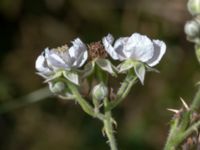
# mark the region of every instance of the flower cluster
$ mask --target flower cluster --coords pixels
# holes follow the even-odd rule
[[[35,65],[38,75],[42,76],[49,85],[49,89],[58,96],[63,99],[72,99],[76,101],[87,114],[102,121],[104,126],[103,131],[107,137],[112,150],[117,150],[117,148],[113,133],[114,133],[113,124],[117,125],[111,114],[111,110],[119,104],[128,94],[131,88],[138,78],[143,85],[146,70],[153,70],[152,67],[159,63],[166,50],[166,46],[165,43],[159,40],[151,40],[146,36],[135,33],[128,37],[122,37],[114,41],[113,35],[109,34],[101,39],[103,40],[97,42],[93,42],[89,44],[85,44],[78,38],[72,41],[72,46],[68,47],[67,45],[52,49],[46,48],[37,59]],[[116,76],[121,73],[126,74],[124,81],[120,85],[116,93],[108,85],[108,75]],[[80,87],[83,85],[85,80],[88,85],[88,90],[85,95]],[[89,96],[93,101],[86,101]],[[117,67],[111,62],[116,61]],[[109,61],[109,57],[113,59],[113,61]]]
[[[135,33],[128,37],[122,37],[114,41],[113,35],[109,34],[102,38],[102,41],[96,42],[89,44],[84,44],[78,37],[73,41],[71,48],[66,45],[61,47],[50,49],[46,48],[37,59],[35,66],[37,70],[39,75],[45,78],[47,82],[49,82],[51,86],[54,85],[54,81],[58,82],[57,79],[64,76],[68,80],[78,85],[80,76],[86,77],[96,72],[95,69],[99,69],[115,76],[117,76],[117,73],[126,73],[130,71],[134,68],[135,74],[143,84],[145,75],[146,69],[154,66],[159,63],[164,54],[166,50],[166,46],[164,42],[159,40],[151,40],[146,36]],[[121,62],[118,66],[114,66],[109,59],[106,58],[109,56],[113,59]],[[83,66],[85,66],[84,69],[79,69]]]

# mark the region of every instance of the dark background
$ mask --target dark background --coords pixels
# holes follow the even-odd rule
[[[1,105],[13,102],[21,103],[19,98],[31,92],[46,86],[43,82],[43,79],[35,74],[36,71],[34,66],[36,58],[45,47],[56,47],[68,43],[76,37],[80,37],[84,42],[88,43],[99,40],[108,33],[112,33],[115,37],[128,36],[135,32],[145,34],[154,39],[161,39],[165,41],[167,45],[167,51],[161,62],[156,68],[160,70],[160,74],[154,73],[147,73],[144,86],[138,83],[134,87],[128,97],[118,108],[114,110],[113,115],[118,122],[118,126],[116,136],[120,150],[160,150],[163,146],[168,133],[169,124],[172,114],[165,109],[170,108],[178,108],[182,105],[178,97],[183,97],[186,102],[190,103],[197,88],[195,85],[200,78],[199,65],[196,59],[193,48],[193,44],[187,42],[183,30],[184,24],[191,17],[186,9],[187,0],[81,0],[0,0],[0,101]],[[109,149],[101,132],[102,124],[97,120],[93,119],[85,114],[74,102],[61,100],[57,98],[50,98],[8,112],[0,115],[0,150],[7,150],[103,150]]]

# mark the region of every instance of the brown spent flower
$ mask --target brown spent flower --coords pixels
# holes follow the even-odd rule
[[[89,55],[89,59],[92,60],[96,58],[106,58],[108,56],[107,52],[106,52],[104,47],[102,43],[100,42],[102,41],[97,41],[99,42],[93,42],[87,45],[88,47]]]

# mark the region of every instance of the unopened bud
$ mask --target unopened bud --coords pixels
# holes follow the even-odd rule
[[[200,17],[197,17],[193,19],[194,20],[189,21],[185,24],[185,28],[184,29],[186,34],[189,41],[195,42],[199,42],[200,38]]]
[[[108,94],[108,89],[103,83],[99,83],[101,84],[96,85],[93,90],[92,94],[93,98],[100,101],[104,99]]]
[[[65,89],[65,84],[64,83],[59,81],[60,82],[52,83],[50,81],[49,86],[49,88],[51,92],[58,94],[63,92]]]
[[[200,14],[200,0],[189,0],[187,6],[189,11],[192,15],[196,15]]]

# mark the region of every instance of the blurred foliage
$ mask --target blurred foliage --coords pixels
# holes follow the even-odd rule
[[[36,75],[34,65],[36,58],[45,47],[56,47],[69,42],[78,36],[84,41],[88,43],[99,40],[109,32],[118,37],[132,34],[134,32],[139,32],[147,35],[152,38],[158,38],[166,41],[168,47],[166,55],[157,68],[160,70],[161,74],[151,73],[147,74],[144,86],[138,84],[133,88],[131,93],[128,97],[114,112],[114,116],[118,122],[118,129],[117,138],[120,149],[128,150],[132,149],[143,150],[160,150],[163,146],[168,130],[171,114],[165,109],[171,107],[175,108],[181,105],[179,98],[181,96],[189,103],[196,90],[195,83],[199,81],[200,75],[198,64],[193,49],[193,45],[187,42],[183,31],[183,27],[189,16],[186,9],[187,0],[174,0],[172,1],[164,0],[68,0],[0,0],[0,59],[0,103],[3,104],[8,102],[21,100],[17,97],[21,97],[46,85],[42,84],[42,79]],[[55,98],[50,98],[43,101],[11,111],[0,116],[0,150],[39,150],[98,150],[107,149],[107,145],[104,142],[105,139],[99,129],[103,126],[96,120],[94,120],[82,112],[79,106],[70,101],[66,101]],[[111,83],[118,85],[120,81]]]

